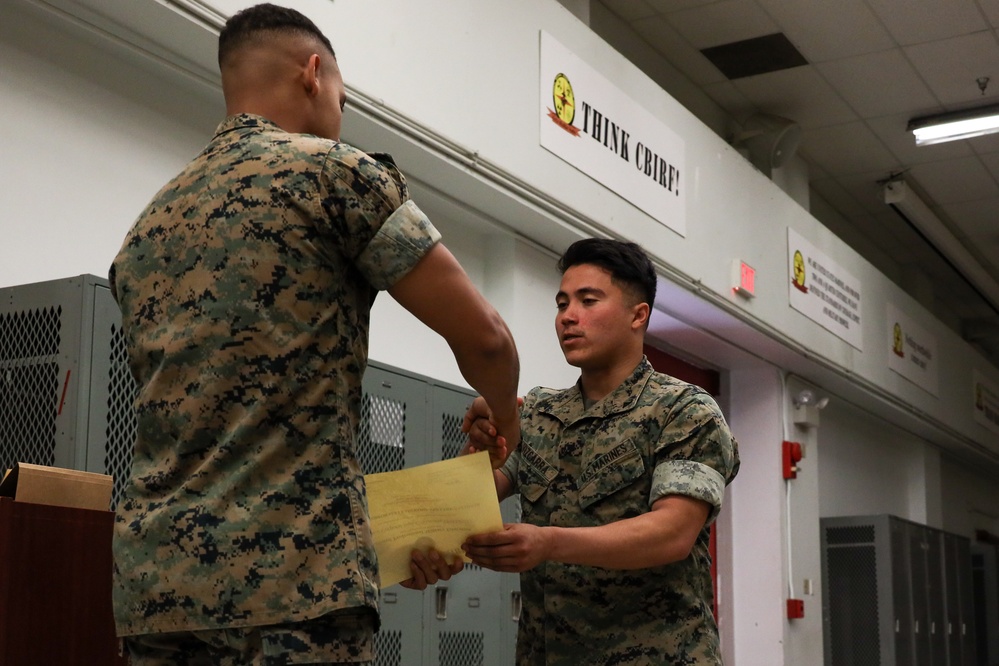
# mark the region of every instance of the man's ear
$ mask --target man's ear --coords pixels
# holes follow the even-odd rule
[[[632,328],[640,328],[644,329],[648,324],[650,316],[650,308],[649,303],[641,302],[634,306]]]
[[[315,97],[319,94],[321,86],[319,78],[321,62],[319,54],[312,53],[301,73],[303,86],[309,96]]]

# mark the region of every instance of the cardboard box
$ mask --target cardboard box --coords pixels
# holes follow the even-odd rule
[[[103,511],[109,511],[113,483],[112,476],[74,470],[24,463],[15,463],[14,467],[6,471],[0,485],[0,496],[12,497],[14,501]]]

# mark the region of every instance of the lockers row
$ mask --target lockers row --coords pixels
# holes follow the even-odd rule
[[[972,585],[970,544],[967,538],[887,515],[825,518],[820,521],[823,562],[823,609],[825,662],[827,666],[976,666],[975,613]]]

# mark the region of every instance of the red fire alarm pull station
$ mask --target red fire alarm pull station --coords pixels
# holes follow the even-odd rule
[[[797,478],[797,474],[798,470],[797,463],[802,459],[803,455],[801,444],[797,442],[783,441],[782,446],[782,456],[783,478],[788,479]]]
[[[788,619],[800,619],[804,617],[804,604],[803,600],[797,599],[787,599],[787,613]]]

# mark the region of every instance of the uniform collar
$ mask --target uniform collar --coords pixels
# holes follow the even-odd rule
[[[578,420],[585,418],[602,418],[628,411],[634,407],[654,370],[645,355],[629,377],[622,382],[617,388],[587,410],[585,409],[582,395],[581,378],[573,388],[557,392],[539,401],[536,407],[538,411],[559,419],[564,425],[569,426]]]
[[[226,117],[217,127],[215,135],[216,137],[231,131],[243,129],[267,129],[280,130],[281,128],[273,122],[261,116],[253,114],[243,113]]]

